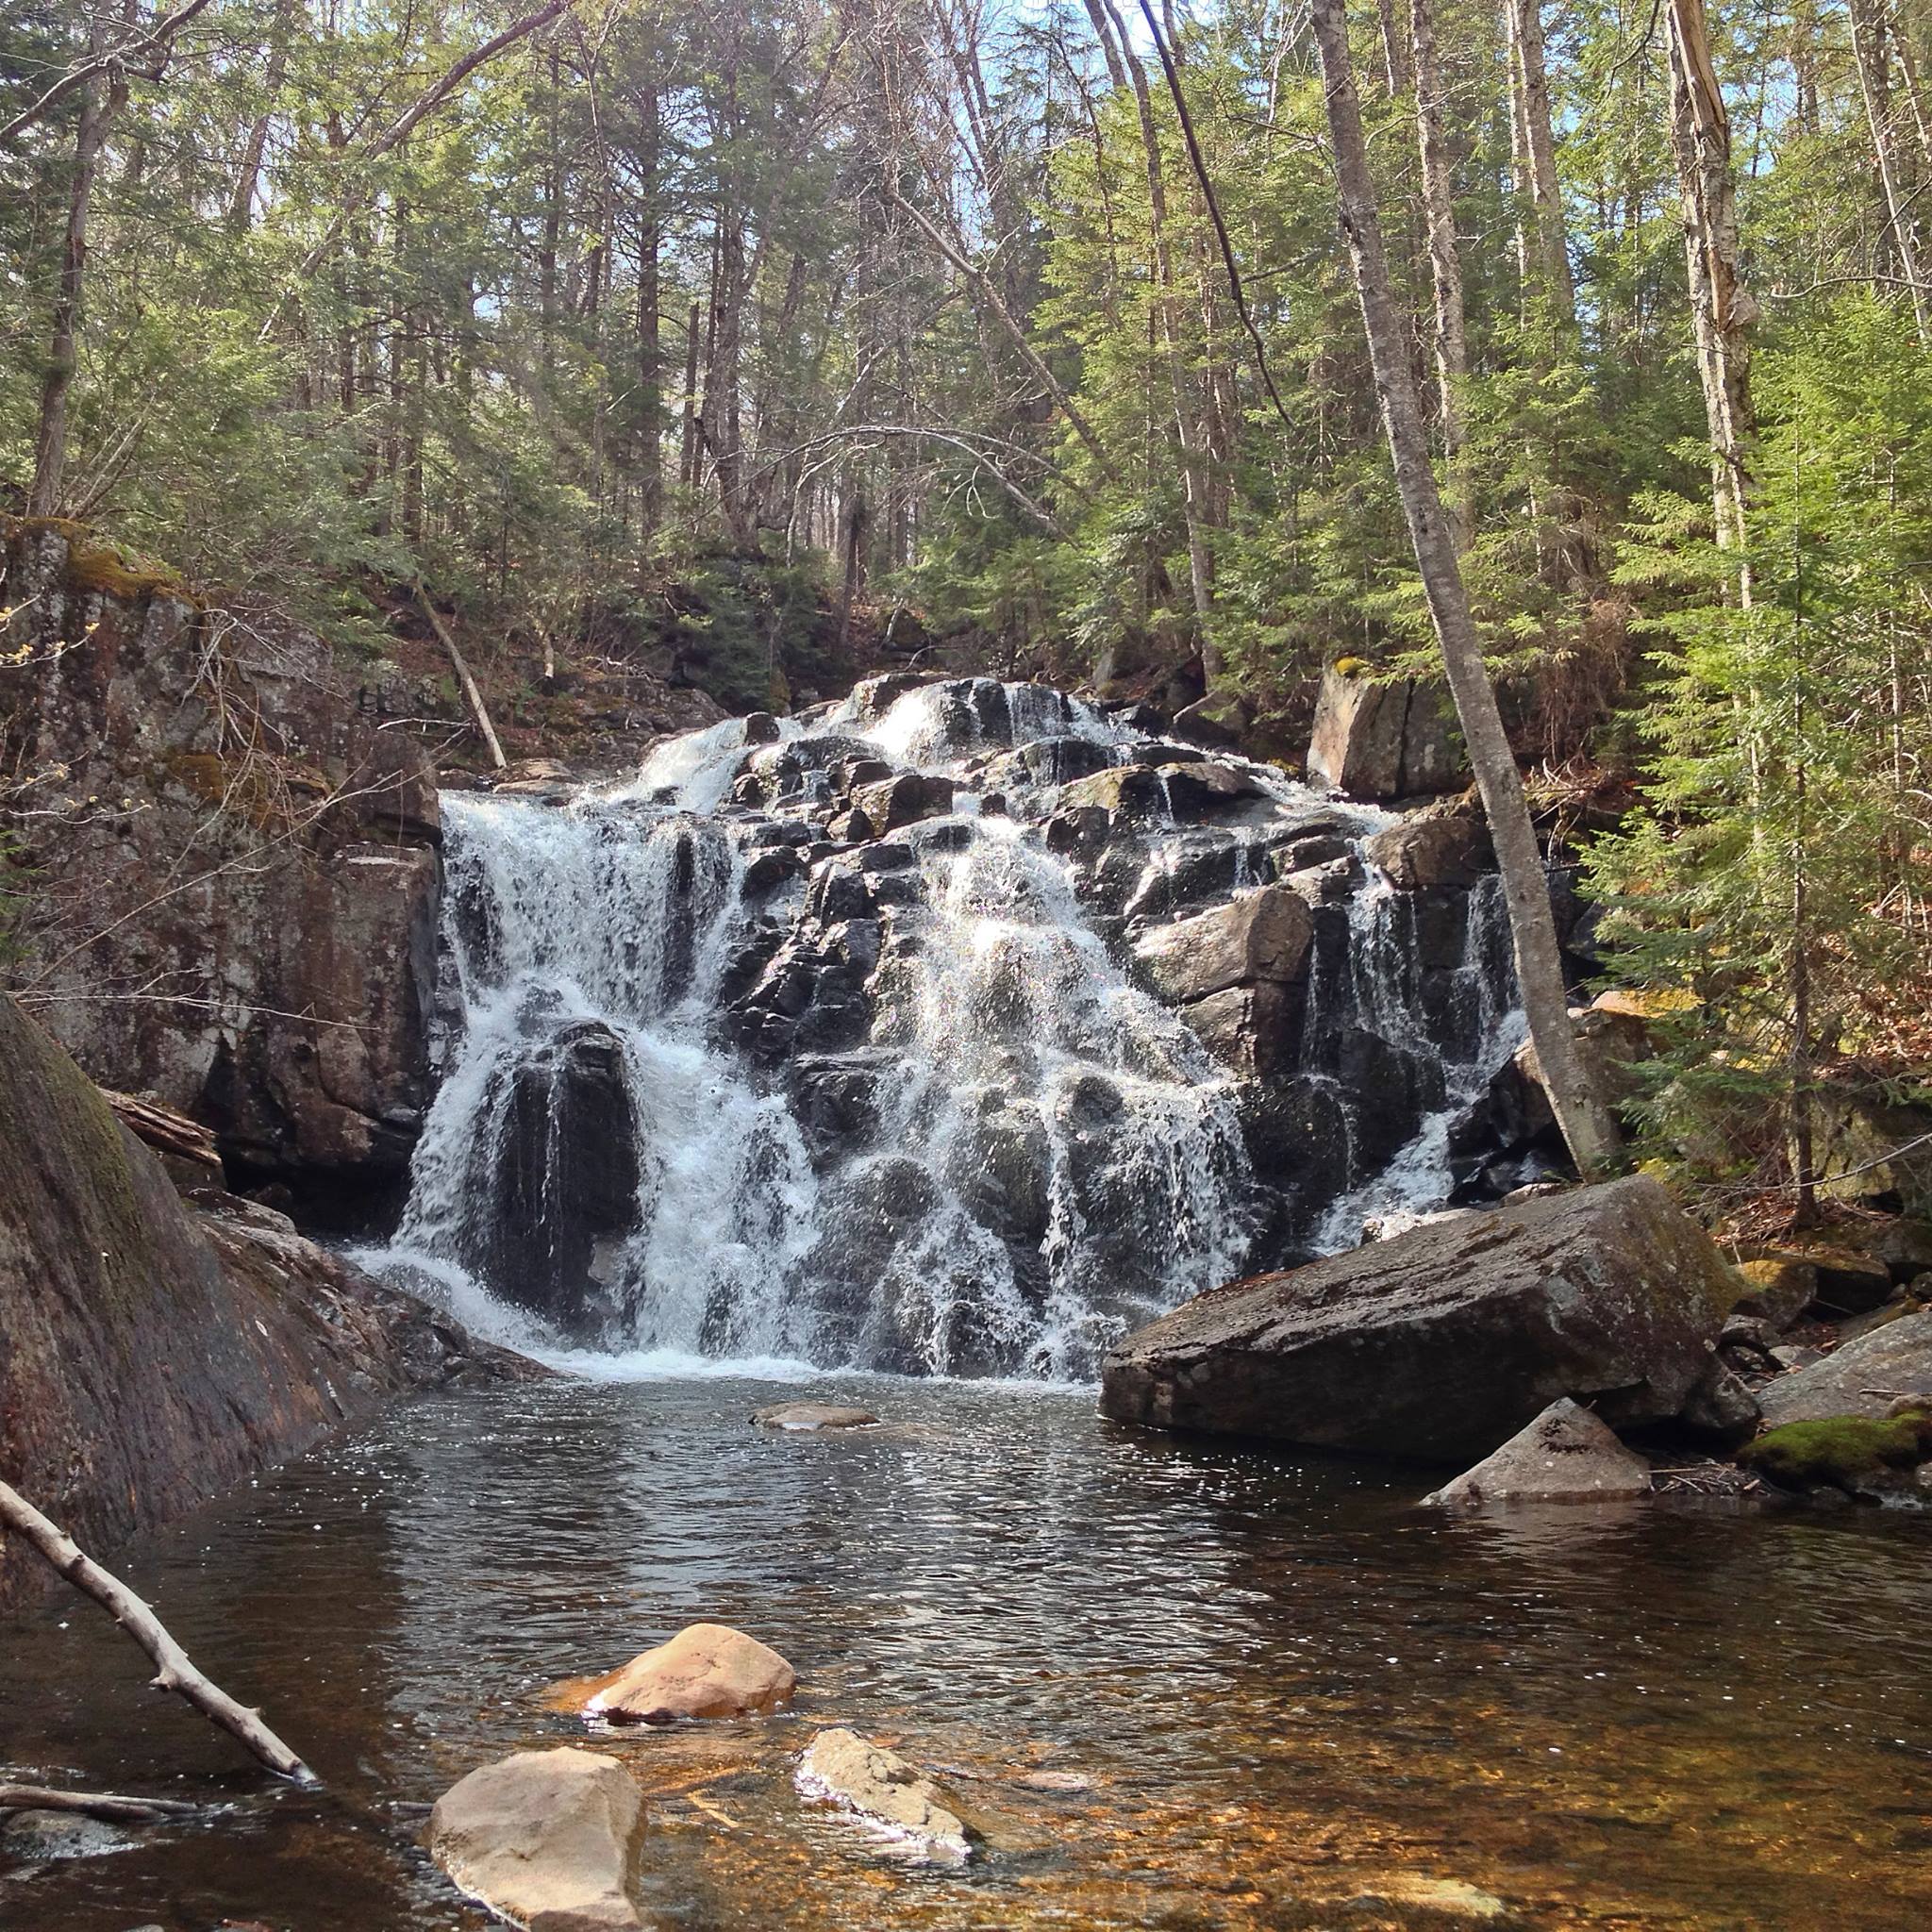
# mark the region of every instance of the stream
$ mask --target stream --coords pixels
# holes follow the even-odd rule
[[[1415,1510],[1425,1473],[1153,1438],[1097,1421],[1090,1389],[868,1376],[747,1377],[726,1365],[630,1362],[631,1379],[574,1380],[419,1402],[145,1541],[118,1563],[201,1663],[291,1738],[326,1780],[323,1794],[272,1789],[192,1711],[145,1690],[140,1657],[92,1607],[64,1598],[9,1630],[0,1657],[0,1774],[64,1774],[94,1787],[224,1795],[227,1808],[205,1828],[151,1830],[125,1851],[0,1875],[0,1924],[25,1932],[206,1932],[225,1918],[309,1932],[483,1926],[414,1844],[433,1798],[479,1761],[580,1733],[541,1701],[555,1679],[610,1667],[699,1618],[734,1623],[780,1648],[802,1676],[790,1716],[594,1739],[626,1757],[650,1797],[644,1903],[664,1928],[1343,1928],[1491,1923],[1541,1927],[1905,1928],[1932,1921],[1932,1635],[1924,1617],[1932,1523],[1869,1510],[1826,1517],[1680,1508],[1538,1512],[1443,1523]],[[816,1726],[848,1723],[945,1778],[985,1840],[964,1871],[909,1869],[851,1820],[800,1799],[790,1768]],[[751,1411],[793,1392],[866,1404],[887,1426],[853,1435],[775,1435],[749,1426]]]

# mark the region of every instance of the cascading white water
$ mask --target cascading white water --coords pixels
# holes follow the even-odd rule
[[[1295,840],[1357,841],[1387,817],[1340,808],[1257,766],[1224,824],[1172,823],[1182,757],[1047,689],[975,680],[920,687],[879,710],[858,695],[810,721],[729,722],[659,745],[630,783],[555,806],[447,794],[442,1080],[414,1159],[408,1204],[383,1263],[435,1284],[464,1320],[519,1342],[691,1359],[775,1358],[923,1372],[1084,1378],[1124,1329],[1242,1270],[1256,1236],[1294,1194],[1294,1176],[1253,1173],[1237,1082],[1176,1013],[1138,987],[1120,962],[1119,933],[1265,885]],[[1370,1216],[1424,1212],[1449,1194],[1448,1127],[1514,1041],[1485,888],[1473,894],[1446,1024],[1432,1011],[1394,894],[1374,884],[1349,899],[1347,941],[1312,976],[1298,1079],[1331,1083],[1330,1033],[1430,1070],[1413,1134],[1390,1161],[1347,1156],[1341,1178],[1293,1210],[1324,1245],[1348,1245]],[[1154,812],[1114,821],[1129,870],[1074,863],[1044,835],[1066,781],[1140,759]],[[868,841],[823,832],[881,769],[955,784],[954,806]],[[1386,1097],[1350,1092],[1336,1112],[1347,1127]]]

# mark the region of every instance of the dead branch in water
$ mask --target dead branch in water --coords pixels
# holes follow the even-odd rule
[[[147,1604],[112,1574],[88,1557],[65,1533],[6,1483],[0,1481],[0,1525],[25,1540],[67,1581],[106,1608],[157,1666],[154,1688],[176,1693],[240,1741],[269,1769],[300,1784],[318,1782],[302,1759],[261,1721],[259,1714],[232,1700],[199,1671],[166,1630]]]
[[[0,1810],[49,1810],[78,1813],[108,1822],[149,1823],[197,1815],[206,1807],[188,1801],[160,1799],[14,1784],[0,1784]]]

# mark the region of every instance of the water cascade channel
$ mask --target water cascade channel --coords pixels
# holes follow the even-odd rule
[[[1360,853],[1390,815],[1328,800],[1265,766],[1173,742],[1041,686],[881,679],[805,719],[732,721],[659,744],[632,781],[541,799],[446,792],[439,1087],[387,1266],[435,1285],[464,1317],[517,1340],[625,1355],[784,1359],[912,1373],[1087,1379],[1117,1336],[1205,1287],[1439,1208],[1474,1177],[1514,1178],[1485,1108],[1490,1086],[1522,1034],[1494,878],[1439,891],[1395,891]],[[1300,958],[1257,958],[1188,978],[1214,931],[1264,894],[1293,894],[1307,933]],[[1187,920],[1164,972],[1147,968],[1163,930]]]

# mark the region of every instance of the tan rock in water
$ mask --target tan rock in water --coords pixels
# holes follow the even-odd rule
[[[642,1795],[624,1767],[610,1757],[579,1748],[521,1752],[469,1774],[439,1800],[431,1815],[427,1842],[432,1857],[461,1890],[529,1932],[636,1932],[643,1924],[631,1894],[645,1825]]]
[[[765,1712],[791,1705],[796,1685],[795,1670],[775,1651],[739,1630],[713,1624],[695,1624],[592,1685],[583,1713],[620,1722],[665,1724],[679,1720],[727,1717]]]
[[[758,1426],[785,1431],[819,1431],[865,1427],[878,1424],[881,1418],[871,1412],[856,1407],[803,1402],[775,1405],[756,1412],[753,1419]]]
[[[1559,1399],[1488,1457],[1424,1500],[1431,1504],[1466,1507],[1508,1503],[1578,1503],[1630,1499],[1650,1493],[1650,1470],[1592,1413],[1568,1398]]]
[[[823,1730],[800,1759],[795,1781],[807,1795],[826,1798],[846,1807],[908,1841],[930,1861],[962,1864],[970,1854],[966,1828],[960,1818],[946,1807],[937,1788],[906,1760],[845,1728]]]

